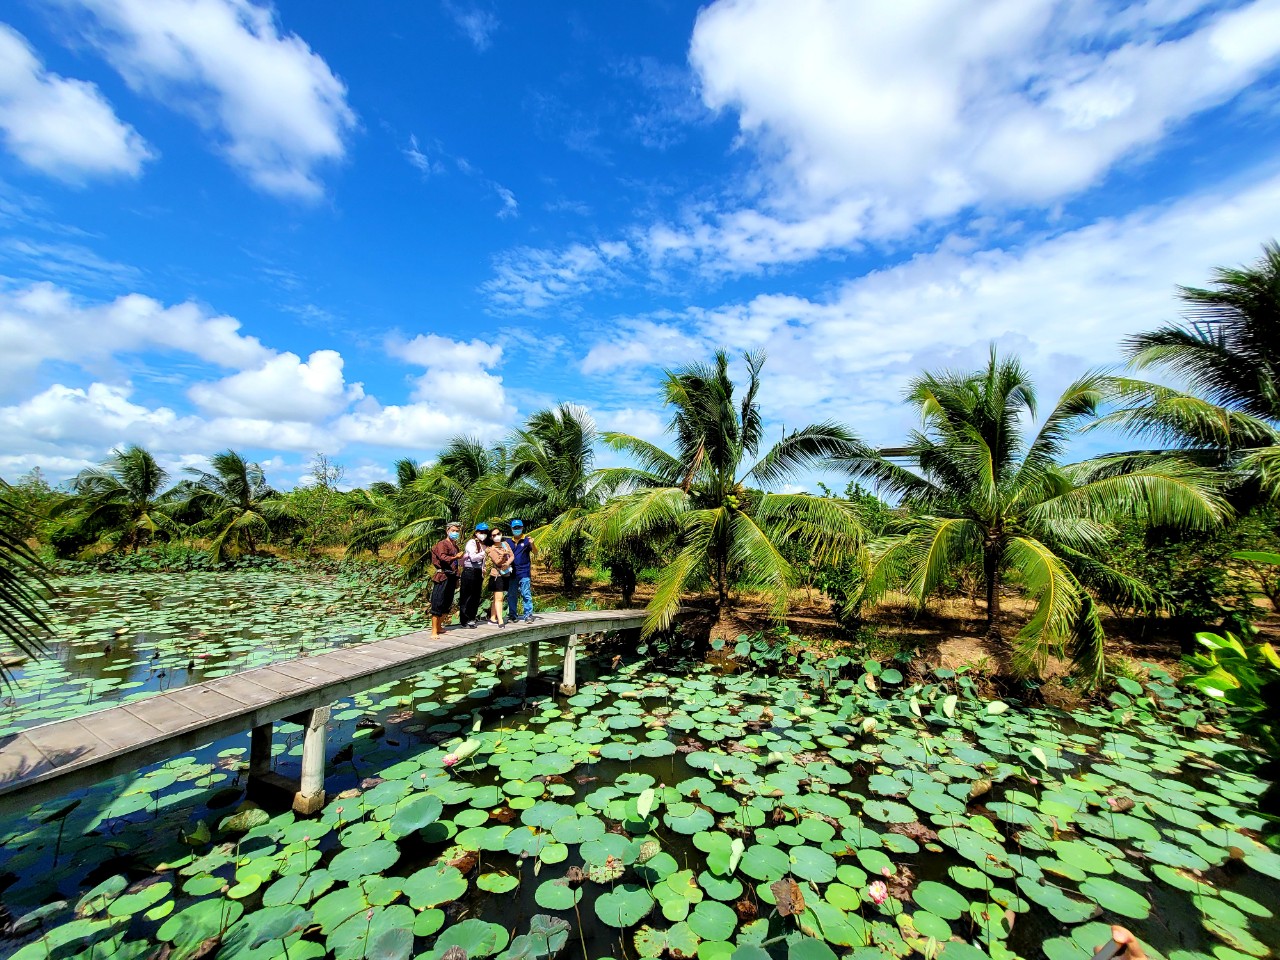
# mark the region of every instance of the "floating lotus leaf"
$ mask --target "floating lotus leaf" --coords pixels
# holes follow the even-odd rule
[[[413,874],[404,881],[403,889],[411,904],[416,909],[438,906],[456,900],[465,894],[468,886],[466,879],[457,868],[446,864],[437,864],[422,869]]]
[[[1143,919],[1150,914],[1150,903],[1141,893],[1117,882],[1103,878],[1091,877],[1080,884],[1080,893],[1097,903],[1103,911],[1134,919]]]
[[[462,950],[468,960],[478,960],[495,955],[505,947],[509,940],[508,932],[503,926],[477,919],[468,919],[447,928],[438,938],[431,956],[442,959],[451,947],[457,947]]]
[[[612,927],[626,928],[634,925],[650,913],[654,900],[648,889],[636,884],[624,883],[618,885],[612,890],[602,894],[597,898],[594,905],[597,916],[604,923]]]
[[[711,941],[727,941],[738,924],[738,917],[734,910],[727,906],[714,900],[704,900],[696,904],[688,919],[689,928],[701,939]]]
[[[791,869],[791,862],[787,853],[775,847],[756,844],[746,848],[738,868],[748,876],[760,881],[772,882],[784,876]]]
[[[492,872],[479,875],[476,884],[479,889],[498,894],[507,893],[516,888],[520,882],[519,877],[505,873],[496,873]]]
[[[539,884],[535,892],[535,902],[544,909],[560,911],[572,909],[581,898],[581,889],[573,886],[564,877],[551,880],[546,880]]]

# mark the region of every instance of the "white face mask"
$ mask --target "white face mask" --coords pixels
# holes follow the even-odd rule
[[[493,533],[492,538],[495,543],[500,542],[503,538],[500,533]]]

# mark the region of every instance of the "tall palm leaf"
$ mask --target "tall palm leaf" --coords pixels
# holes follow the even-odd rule
[[[1035,433],[1024,435],[1036,412],[1033,383],[1016,359],[999,359],[993,347],[987,366],[981,371],[928,373],[912,382],[906,397],[920,412],[923,427],[904,446],[879,452],[861,448],[843,462],[854,477],[888,484],[912,510],[870,547],[860,601],[875,605],[889,589],[899,588],[922,606],[954,569],[965,564],[981,569],[986,588],[987,631],[994,636],[1000,634],[1002,585],[1011,570],[1035,602],[1035,612],[1014,638],[1015,662],[1028,672],[1042,668],[1049,654],[1071,654],[1091,681],[1101,680],[1105,667],[1101,619],[1089,588],[1131,596],[1146,596],[1145,587],[1107,563],[1107,543],[1119,518],[1200,530],[1221,522],[1228,511],[1212,471],[1180,459],[1143,456],[1110,457],[1071,466],[1060,463],[1072,434],[1096,415],[1111,382],[1103,373],[1089,373],[1068,387]]]
[[[51,515],[59,516],[66,527],[73,529],[90,541],[106,541],[118,550],[135,551],[147,542],[176,533],[178,528],[171,515],[175,503],[165,488],[167,473],[146,449],[133,445],[122,450],[117,448],[100,466],[84,469],[72,481],[73,495],[53,510]]]
[[[1280,245],[1273,241],[1264,245],[1262,258],[1252,266],[1216,270],[1211,288],[1180,287],[1180,298],[1188,307],[1184,323],[1168,324],[1125,341],[1131,367],[1139,370],[1160,369],[1181,383],[1176,387],[1117,377],[1110,388],[1119,408],[1098,424],[1153,438],[1157,443],[1191,453],[1197,460],[1230,468],[1240,480],[1254,481],[1271,500],[1280,499],[1277,472],[1266,468],[1274,457],[1263,452],[1280,445],[1280,304]]]
[[[561,575],[562,588],[567,592],[576,588],[576,572],[588,543],[590,514],[600,504],[604,477],[594,470],[595,449],[600,439],[595,422],[586,409],[570,403],[532,413],[523,428],[514,432],[506,448],[507,471],[491,473],[476,484],[468,507],[476,518],[521,518],[542,550],[554,556]]]
[[[640,438],[616,432],[603,437],[612,448],[631,455],[636,467],[610,469],[601,480],[622,493],[601,506],[595,521],[603,543],[629,537],[668,538],[673,553],[658,577],[645,626],[648,633],[669,627],[684,595],[700,582],[711,582],[721,619],[732,611],[732,584],[760,590],[770,597],[772,616],[784,618],[790,590],[799,582],[799,573],[778,547],[789,540],[840,559],[852,556],[863,539],[860,518],[855,506],[837,498],[765,492],[759,489],[792,481],[804,469],[821,466],[834,457],[851,457],[860,444],[845,428],[832,422],[807,426],[786,435],[760,456],[764,422],[757,399],[764,354],[744,354],[748,382],[739,401],[729,371],[729,355],[719,350],[710,364],[693,364],[666,374],[664,396],[671,413],[667,429],[675,441],[671,454]]]
[[[259,464],[248,461],[234,450],[227,450],[210,457],[210,471],[188,468],[194,479],[194,489],[188,501],[190,506],[203,512],[206,518],[203,525],[212,535],[208,552],[216,562],[222,562],[242,552],[254,553],[259,545],[269,537],[273,526],[293,518],[292,505],[267,484],[264,471]]]
[[[44,566],[20,533],[25,518],[21,509],[9,494],[9,485],[0,479],[0,639],[29,657],[35,657],[45,652],[44,638],[49,629],[47,598],[51,591]],[[12,680],[10,669],[0,659],[0,675],[8,685]]]

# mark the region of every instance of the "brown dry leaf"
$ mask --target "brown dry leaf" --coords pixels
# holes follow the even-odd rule
[[[452,946],[445,951],[441,960],[468,960],[467,954],[460,946]]]
[[[734,905],[735,910],[742,921],[748,922],[756,918],[758,914],[758,909],[754,903],[744,898]]]
[[[571,884],[583,883],[587,878],[587,873],[577,866],[572,866],[566,871],[565,880]]]
[[[205,939],[194,951],[188,955],[188,960],[202,960],[202,958],[210,957],[214,955],[221,945],[222,941],[221,935]]]
[[[897,833],[911,838],[921,843],[936,841],[938,837],[938,833],[919,821],[913,821],[909,823],[894,823],[888,827],[889,832]]]
[[[503,824],[511,822],[516,817],[516,812],[509,807],[504,806],[490,811],[489,815],[491,819]]]
[[[797,915],[803,912],[806,908],[803,893],[801,889],[793,878],[784,878],[770,884],[770,890],[774,897],[779,915],[783,917]]]
[[[1130,797],[1122,796],[1120,797],[1107,798],[1107,803],[1113,811],[1122,813],[1133,809],[1135,805],[1135,801]]]
[[[970,800],[986,794],[992,789],[992,781],[988,778],[981,778],[974,781],[971,787],[969,794]]]

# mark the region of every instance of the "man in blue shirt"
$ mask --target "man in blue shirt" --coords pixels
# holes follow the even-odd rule
[[[524,526],[522,520],[514,519],[511,523],[512,539],[508,544],[514,554],[513,571],[511,577],[511,588],[507,591],[508,619],[512,622],[522,619],[526,622],[533,622],[533,603],[531,589],[531,555],[537,551],[533,540],[524,534]],[[523,618],[517,616],[517,593],[523,602]]]

